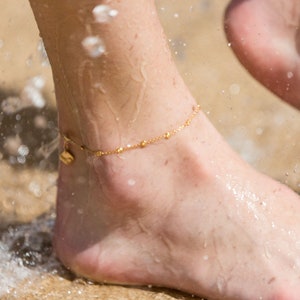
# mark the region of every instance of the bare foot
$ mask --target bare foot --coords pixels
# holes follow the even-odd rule
[[[256,172],[244,162],[229,148],[201,111],[188,126],[167,140],[161,140],[145,147],[98,158],[74,145],[69,146],[76,160],[70,165],[61,164],[59,172],[57,215],[55,242],[57,253],[64,264],[76,273],[97,281],[125,284],[152,285],[174,288],[211,299],[250,300],[297,300],[300,293],[300,244],[300,198],[286,187]],[[86,26],[95,1],[83,1],[30,0],[46,45],[53,69],[57,95],[61,130],[73,139],[94,149],[110,149],[158,136],[183,124],[196,104],[178,73],[171,58],[155,12],[154,0],[108,1],[120,14],[111,24]],[[81,42],[91,30],[103,37],[108,53],[99,59],[90,59],[81,48]]]
[[[103,159],[85,158],[75,150],[77,162],[71,167],[61,166],[58,200],[58,216],[56,234],[57,253],[64,264],[77,273],[97,281],[130,284],[154,285],[174,288],[213,299],[272,299],[299,300],[300,287],[299,272],[300,202],[298,197],[284,186],[254,171],[231,152],[208,122],[202,113],[188,130],[165,143]]]
[[[299,24],[300,16],[300,2],[296,0],[287,1],[281,0],[268,0],[264,1],[254,0],[233,0],[228,7],[225,16],[225,28],[227,36],[233,50],[241,62],[252,75],[264,85],[282,99],[300,109],[300,54],[299,56],[300,46]]]

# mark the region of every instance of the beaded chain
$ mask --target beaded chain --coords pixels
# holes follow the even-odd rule
[[[193,112],[189,117],[183,124],[176,128],[166,132],[163,134],[156,137],[145,140],[143,140],[138,143],[131,145],[122,146],[111,150],[93,150],[86,146],[80,144],[73,140],[69,137],[62,133],[62,135],[64,142],[64,150],[60,155],[60,159],[65,165],[69,165],[73,162],[75,158],[73,154],[69,151],[69,145],[72,144],[79,147],[83,151],[87,152],[94,156],[99,157],[111,155],[116,154],[120,154],[127,151],[131,150],[144,148],[149,145],[154,144],[160,141],[165,139],[167,140],[190,125],[192,121],[199,112],[201,110],[200,105],[196,105],[198,106],[193,107]]]

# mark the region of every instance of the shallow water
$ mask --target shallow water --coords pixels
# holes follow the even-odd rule
[[[11,293],[22,282],[26,280],[34,281],[37,277],[50,273],[54,274],[59,272],[61,273],[66,272],[56,258],[52,248],[52,234],[55,216],[55,213],[48,213],[37,219],[31,223],[17,226],[10,226],[1,232],[0,247],[0,263],[1,267],[0,280],[0,296]]]

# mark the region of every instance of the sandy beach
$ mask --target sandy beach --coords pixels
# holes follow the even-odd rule
[[[201,299],[196,297],[170,290],[151,287],[128,287],[96,284],[77,278],[59,265],[52,253],[43,258],[44,253],[51,250],[51,231],[54,218],[57,171],[57,158],[56,141],[57,133],[55,99],[51,69],[45,57],[35,22],[27,0],[1,0],[0,23],[0,103],[12,98],[16,101],[24,96],[27,87],[42,82],[46,84],[38,88],[45,102],[43,107],[24,107],[11,113],[0,111],[0,270],[4,270],[0,276],[0,300],[21,299],[63,299],[148,300]],[[253,79],[239,63],[231,51],[224,34],[222,21],[224,9],[228,1],[206,0],[157,0],[157,7],[179,70],[194,95],[211,121],[235,150],[249,163],[262,172],[284,183],[300,194],[300,113],[282,102]],[[29,257],[23,254],[31,238],[36,241]]]

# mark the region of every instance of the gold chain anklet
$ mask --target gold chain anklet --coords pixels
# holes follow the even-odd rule
[[[188,127],[194,118],[199,112],[201,109],[200,105],[196,105],[198,106],[193,107],[193,111],[189,118],[180,126],[178,128],[168,131],[161,135],[147,140],[143,140],[139,143],[116,148],[116,149],[104,151],[105,150],[93,150],[84,145],[82,145],[73,140],[64,134],[62,135],[64,142],[64,150],[60,155],[60,159],[65,165],[69,165],[73,162],[75,158],[73,154],[69,151],[69,145],[72,144],[77,146],[83,151],[85,151],[97,157],[106,156],[116,154],[120,154],[126,151],[142,148],[144,148],[149,145],[156,143],[164,139],[169,139],[176,134],[181,131],[185,128]]]

